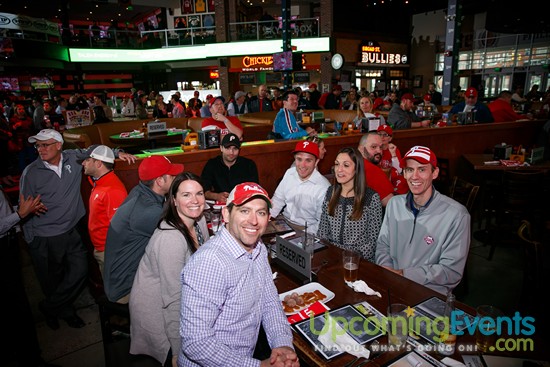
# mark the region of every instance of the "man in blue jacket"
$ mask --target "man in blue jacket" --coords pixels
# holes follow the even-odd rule
[[[487,106],[483,103],[478,101],[478,91],[473,87],[469,87],[466,91],[465,96],[465,100],[457,103],[453,106],[449,112],[450,116],[464,112],[474,112],[475,118],[475,122],[482,123],[486,123],[495,122],[491,112]]]

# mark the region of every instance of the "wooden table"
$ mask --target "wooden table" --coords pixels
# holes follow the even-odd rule
[[[335,293],[335,297],[326,304],[332,309],[349,304],[355,304],[365,300],[385,315],[389,300],[393,303],[403,303],[412,307],[429,298],[435,296],[445,300],[444,296],[430,289],[387,270],[375,264],[362,260],[359,271],[359,279],[363,280],[373,289],[381,293],[383,297],[368,296],[363,293],[357,293],[344,283],[341,262],[341,249],[334,246],[328,245],[328,247],[314,253],[313,268],[320,266],[324,261],[329,262],[318,273],[316,281]],[[314,351],[312,346],[294,330],[294,346],[301,359],[307,366],[343,366],[355,358],[347,353],[328,361]],[[272,264],[273,270],[279,272],[275,284],[280,294],[302,285],[287,274],[276,264]],[[382,366],[405,352],[389,351],[381,354],[365,366]],[[457,343],[457,352],[451,357],[462,362],[458,349],[475,344],[475,337],[470,335],[458,336]],[[456,306],[475,317],[475,309],[458,301]],[[543,354],[543,341],[538,340],[535,347],[540,359]],[[387,337],[383,335],[377,339],[384,346],[387,342]],[[428,353],[440,361],[442,357],[434,353]],[[517,352],[511,356],[519,357],[521,353]],[[536,358],[533,354],[529,354],[529,358]],[[466,354],[475,354],[475,352],[470,352]]]
[[[147,134],[146,136],[140,135],[125,137],[119,136],[123,133],[115,134],[108,137],[112,142],[116,144],[120,144],[126,146],[130,146],[141,147],[147,145],[151,149],[157,148],[157,142],[160,141],[169,143],[182,142],[182,132],[177,132],[165,131],[167,132],[152,134]]]
[[[506,166],[501,164],[495,165],[490,165],[484,164],[484,162],[495,161],[492,154],[464,154],[463,157],[464,159],[470,166],[474,171],[503,171],[507,170],[530,171],[543,171],[548,172],[550,169],[550,161],[541,161],[531,165],[526,166],[522,165],[520,166]]]

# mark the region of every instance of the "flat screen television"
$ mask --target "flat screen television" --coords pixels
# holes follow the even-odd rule
[[[35,88],[36,89],[45,89],[54,88],[54,84],[50,77],[31,77],[31,86]]]
[[[300,52],[284,51],[286,52],[281,52],[273,54],[273,71],[297,71],[302,70],[302,53]]]
[[[285,52],[281,52],[273,54],[273,70],[276,71],[292,71],[293,62],[292,61],[292,51],[283,51]]]
[[[0,77],[0,91],[4,91],[19,92],[20,90],[18,79],[17,77]]]

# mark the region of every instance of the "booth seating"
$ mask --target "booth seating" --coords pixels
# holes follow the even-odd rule
[[[141,129],[143,124],[152,121],[150,118],[143,120],[132,120],[126,121],[87,125],[63,131],[64,140],[84,148],[94,144],[102,144],[114,148],[119,145],[112,142],[109,137],[115,134]],[[244,137],[246,141],[266,139],[271,125],[272,127],[277,112],[273,111],[266,112],[250,113],[239,116],[241,122],[245,131]],[[172,128],[189,129],[195,132],[201,130],[201,125],[204,118],[196,117],[191,118],[165,118],[160,120],[167,122],[167,128]],[[356,111],[342,110],[322,110],[326,119],[346,123],[353,121],[356,115]]]
[[[124,132],[128,132],[141,129],[144,123],[152,122],[152,119],[145,119],[143,120],[133,120],[118,122],[105,123],[88,125],[66,130],[62,133],[65,141],[74,143],[83,148],[87,147],[94,144],[101,144],[113,148],[119,145],[114,143],[108,138],[112,135]],[[188,118],[167,118],[161,120],[166,122],[168,128],[188,129]]]

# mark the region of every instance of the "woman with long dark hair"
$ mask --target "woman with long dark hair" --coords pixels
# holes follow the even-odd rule
[[[318,236],[343,249],[350,249],[360,253],[362,257],[374,263],[376,243],[382,222],[382,206],[379,194],[366,186],[363,158],[357,149],[347,147],[340,150],[336,158],[334,168],[334,184],[328,188],[324,201],[318,231]]]
[[[172,365],[176,367],[176,360],[181,347],[179,330],[181,287],[181,272],[190,257],[209,237],[206,221],[203,215],[205,204],[204,190],[199,177],[189,172],[183,172],[177,176],[172,183],[161,220],[147,246],[135,276],[129,303],[131,319],[131,344],[130,353],[150,355],[163,364],[172,356]]]

